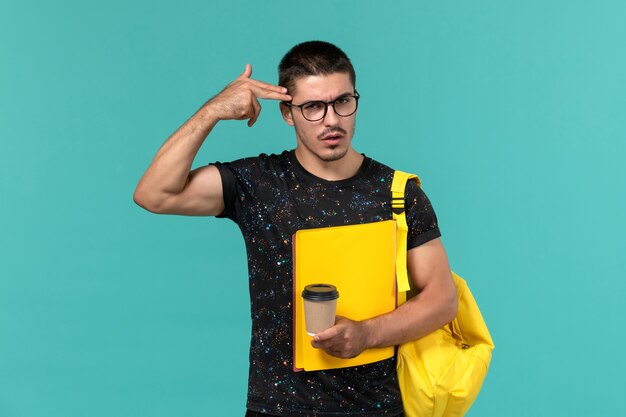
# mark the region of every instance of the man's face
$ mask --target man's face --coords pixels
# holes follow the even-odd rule
[[[286,123],[295,127],[297,142],[297,155],[308,160],[314,159],[325,162],[337,161],[344,157],[351,148],[351,141],[354,133],[356,113],[346,117],[342,117],[336,114],[332,106],[329,104],[325,117],[318,121],[310,121],[304,118],[300,108],[282,105],[281,110]],[[335,100],[343,96],[356,94],[348,73],[334,73],[329,75],[309,76],[297,79],[295,83],[295,90],[289,92],[293,98],[291,104],[300,105],[312,101],[322,101],[327,102]]]

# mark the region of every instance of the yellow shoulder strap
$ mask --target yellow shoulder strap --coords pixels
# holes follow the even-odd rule
[[[393,219],[397,222],[396,245],[396,274],[398,293],[409,291],[410,287],[407,269],[407,244],[408,226],[406,221],[405,204],[405,190],[407,181],[414,179],[421,187],[421,181],[416,175],[395,170],[391,187],[392,197],[392,207]]]

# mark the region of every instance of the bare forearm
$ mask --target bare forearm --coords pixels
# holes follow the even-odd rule
[[[456,289],[449,266],[448,260],[441,239],[434,239],[407,252],[407,268],[415,288],[420,289],[418,294],[389,314],[364,322],[368,343],[372,347],[379,347],[396,345],[422,337],[453,320],[456,315],[458,302]]]
[[[458,302],[455,284],[448,264],[447,255],[440,239],[434,239],[407,251],[407,268],[414,287],[420,290],[419,294],[389,313],[371,319],[358,322],[342,317],[338,318],[334,326],[317,334],[311,343],[314,347],[319,348],[336,357],[347,358],[354,357],[369,348],[378,348],[398,345],[424,336],[452,321],[456,315]]]
[[[403,304],[392,312],[360,323],[366,329],[368,347],[372,348],[398,345],[424,336],[453,320],[456,315],[457,307],[456,293],[446,293],[434,290],[432,291],[425,291]]]

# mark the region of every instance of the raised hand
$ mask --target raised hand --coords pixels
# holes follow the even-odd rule
[[[248,63],[243,73],[213,98],[208,101],[177,130],[172,134],[159,150],[138,184],[133,197],[136,203],[147,210],[158,213],[193,215],[216,215],[224,211],[221,177],[216,167],[212,165],[204,166],[191,171],[192,163],[205,139],[220,120],[248,120],[248,126],[252,126],[258,118],[261,110],[259,99],[281,100],[289,101],[293,98],[287,94],[286,88],[251,79],[252,68]]]
[[[251,78],[252,72],[251,64],[247,64],[242,74],[217,95],[205,104],[219,120],[243,120],[248,119],[248,126],[251,127],[257,120],[261,111],[261,106],[258,99],[265,99],[286,101],[290,101],[292,98],[287,92],[286,88],[255,80]]]

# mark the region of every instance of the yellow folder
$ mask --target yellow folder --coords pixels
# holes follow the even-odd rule
[[[312,337],[306,333],[302,292],[306,285],[318,283],[328,283],[336,286],[340,295],[337,304],[337,314],[356,321],[368,319],[394,310],[396,306],[396,285],[395,272],[396,250],[396,221],[391,220],[365,224],[302,230],[296,232],[293,239],[294,263],[294,289],[293,293],[294,319],[294,370],[304,370],[309,371],[357,366],[390,358],[394,355],[394,347],[366,350],[356,357],[348,359],[337,358],[311,346]]]

